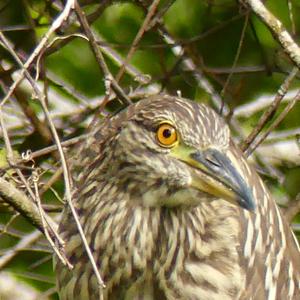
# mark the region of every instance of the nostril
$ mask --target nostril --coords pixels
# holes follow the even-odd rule
[[[206,154],[205,159],[209,164],[219,168],[221,167],[221,165],[217,160],[212,157],[208,155],[207,156]]]

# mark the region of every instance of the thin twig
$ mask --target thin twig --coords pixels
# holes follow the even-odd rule
[[[21,82],[24,78],[26,72],[30,66],[39,55],[43,50],[44,52],[45,47],[49,40],[51,36],[61,25],[68,16],[73,8],[74,4],[74,0],[68,0],[65,6],[63,11],[61,13],[53,22],[51,26],[45,35],[37,46],[27,60],[18,76],[18,77],[10,87],[8,92],[2,100],[1,99],[0,105],[4,105],[4,104],[12,95],[15,89]]]
[[[45,212],[42,207],[38,188],[38,181],[39,177],[37,173],[37,171],[36,170],[34,176],[33,181],[35,193],[35,198],[40,216],[42,221],[45,236],[55,253],[58,257],[62,263],[70,269],[74,268],[73,267],[71,263],[68,260],[62,248],[58,249],[53,238],[49,235],[49,230],[50,228],[51,232],[55,234],[55,231],[47,221],[45,216],[46,216]],[[57,235],[55,235],[56,240],[60,240],[60,244],[63,244],[60,238],[57,233]]]
[[[56,129],[52,120],[45,99],[45,97],[39,89],[36,83],[27,70],[25,66],[29,63],[27,62],[23,65],[16,53],[15,58],[18,63],[22,68],[23,74],[28,79],[32,86],[41,104],[51,131],[57,146],[63,170],[64,179],[65,183],[65,191],[66,199],[70,208],[75,221],[79,232],[87,252],[91,262],[96,275],[97,279],[99,285],[100,295],[102,295],[101,290],[105,286],[97,268],[97,267],[90,249],[83,232],[78,216],[74,207],[72,203],[71,196],[71,182],[65,157]],[[70,7],[70,9],[75,6],[76,1],[72,0],[68,0],[65,7],[64,12],[66,9],[66,7]],[[69,15],[64,15],[64,21]],[[42,47],[46,46],[47,39]],[[53,23],[50,29],[54,27]],[[48,36],[47,32],[45,36]],[[2,104],[6,101],[3,101],[2,103]],[[70,10],[67,11],[70,12]]]
[[[9,228],[12,224],[18,217],[19,215],[20,217],[20,213],[18,212],[14,212],[9,221],[5,224],[4,228],[0,230],[0,237],[4,234],[6,234],[8,232]],[[0,268],[1,270],[1,266]]]
[[[295,67],[280,87],[272,103],[264,113],[261,117],[254,129],[252,131],[245,140],[240,147],[243,152],[245,152],[261,131],[266,124],[272,117],[278,108],[282,100],[286,94],[291,83],[293,79],[294,79],[298,72],[298,68]]]
[[[7,152],[7,160],[10,165],[13,165],[14,163],[14,155],[12,147],[10,141],[5,125],[3,117],[2,109],[2,105],[0,105],[0,124],[2,131],[2,132],[4,139],[5,145]],[[27,191],[32,199],[34,199],[34,194],[24,176],[20,170],[20,169],[17,168],[16,171],[17,174],[21,180]],[[20,210],[19,212],[23,211],[22,206],[21,204]],[[14,205],[17,205],[17,202],[14,202]],[[6,200],[9,201],[11,200],[9,199],[8,199]],[[12,203],[9,204],[13,205]],[[14,200],[15,199],[11,199],[12,200]],[[25,217],[27,216],[25,215],[24,215]],[[30,219],[30,214],[29,217]]]
[[[44,123],[39,120],[34,111],[30,106],[28,100],[23,96],[16,90],[15,94],[16,98],[24,113],[31,122],[34,127],[43,139],[46,144],[50,142],[52,140],[50,131],[49,131],[48,127],[46,127]],[[0,43],[3,43],[4,46],[13,57],[16,61],[20,60],[13,48],[9,40],[0,31]]]
[[[47,78],[53,85],[58,86],[71,97],[76,99],[80,104],[87,108],[92,108],[91,106],[90,99],[89,99],[84,95],[77,91],[74,87],[70,85],[65,81],[62,80],[56,76],[57,75],[51,72],[52,71],[47,71]]]
[[[61,178],[63,172],[62,168],[60,168],[55,171],[55,172],[47,182],[45,185],[43,185],[40,191],[40,195],[43,195],[50,187],[51,189],[51,186]]]
[[[24,71],[24,76],[29,80],[36,95],[39,99],[42,104],[42,108],[46,107],[46,99],[44,95],[39,89],[35,81],[31,76],[27,69],[24,67],[23,63],[19,57],[11,47],[3,35],[0,33],[1,40],[5,42],[8,49],[16,61],[19,65]],[[55,226],[53,226],[53,222],[48,216],[44,215],[41,218],[43,226],[44,222],[43,217],[47,222],[48,226],[47,228],[44,226],[44,232],[47,238],[49,235],[47,229],[49,227],[51,230],[51,237],[55,238],[55,239],[58,244],[60,248],[61,254],[57,256],[61,259],[62,263],[71,267],[66,258],[64,258],[63,248],[64,242],[59,236],[56,230]],[[5,129],[4,123],[2,118],[1,107],[0,108],[0,118],[2,129],[6,136],[6,142],[7,148],[9,152],[7,153],[12,153],[12,149],[11,149],[8,136]],[[17,168],[18,174],[27,188],[30,193],[33,200],[37,201],[36,197],[31,190],[28,184],[24,178],[21,172]],[[55,252],[59,252],[58,251],[53,241],[52,245]]]
[[[211,96],[212,102],[215,108],[219,111],[222,106],[222,100],[220,96],[208,79],[207,79],[202,71],[187,54],[185,48],[178,45],[175,40],[167,30],[166,28],[159,24],[158,29],[159,33],[168,45],[170,45],[173,52],[176,57],[182,57],[182,64],[184,71],[191,71],[199,87],[206,92]],[[229,113],[229,109],[227,105],[224,105],[223,111],[225,115]],[[172,46],[175,44],[176,46]]]
[[[146,76],[143,74],[136,68],[132,65],[127,62],[127,64],[125,64],[124,59],[113,49],[107,45],[105,46],[100,46],[104,43],[103,39],[98,32],[95,32],[95,36],[97,37],[97,44],[101,47],[101,51],[108,57],[118,66],[124,66],[127,74],[131,76],[135,80],[142,84],[144,83],[144,79],[142,79]]]
[[[33,244],[42,236],[40,231],[34,231],[31,233],[26,235],[19,240],[17,244],[8,250],[7,250],[5,254],[0,257],[0,270],[4,268],[17,254],[17,253],[25,248],[26,248]]]
[[[65,36],[60,39],[56,39],[57,42],[52,46],[47,48],[45,52],[45,56],[48,56],[58,51],[77,36],[77,32],[79,27],[79,23],[78,22],[78,26],[68,30],[67,38],[67,40]],[[95,11],[88,15],[87,16],[88,23],[91,24],[98,19],[105,9],[112,1],[113,0],[103,0],[99,6]],[[56,7],[54,8],[61,11],[61,7]]]
[[[248,149],[245,154],[247,156],[251,155],[251,154],[266,138],[279,124],[286,116],[289,112],[300,99],[300,90],[291,102],[290,102],[275,120],[272,124],[266,131],[257,141],[252,147],[248,148]]]
[[[131,104],[131,101],[118,84],[110,72],[102,53],[97,44],[96,38],[95,37],[89,25],[85,15],[80,6],[76,0],[74,0],[75,6],[75,11],[78,17],[80,23],[89,41],[89,44],[95,56],[97,62],[104,75],[105,79],[103,80],[110,82],[111,86],[113,90],[118,96],[123,103],[127,106],[127,105]]]
[[[242,47],[244,40],[246,31],[249,21],[249,11],[245,16],[244,24],[242,30],[241,35],[238,46],[236,54],[232,65],[232,69],[234,69],[236,66],[239,59],[241,53]],[[227,78],[222,90],[220,94],[223,99],[224,100],[224,97],[226,93],[227,88],[230,82],[233,72],[230,72]],[[222,109],[224,104],[222,105],[221,109],[221,113],[222,111]],[[225,102],[223,100],[223,104]]]
[[[145,33],[150,22],[154,16],[158,6],[160,2],[160,0],[154,0],[148,10],[148,12],[144,20],[142,25],[140,26],[139,30],[134,39],[128,53],[124,62],[116,76],[116,80],[118,83],[121,79],[124,73],[125,69],[125,67],[130,61],[137,48],[137,46],[140,41]]]
[[[98,269],[96,264],[94,258],[84,234],[80,221],[74,206],[72,202],[71,189],[71,178],[70,178],[67,164],[61,143],[54,124],[47,106],[43,98],[41,100],[42,107],[51,130],[58,149],[63,170],[64,179],[65,185],[65,196],[68,204],[71,210],[72,215],[75,221],[80,235],[87,253],[91,263],[97,279],[99,285],[100,295],[102,294],[102,290],[105,286]]]
[[[261,112],[262,110],[266,109],[271,105],[274,100],[274,95],[264,94],[260,96],[259,96],[252,101],[248,103],[246,103],[236,107],[234,110],[234,115],[233,113],[234,118],[249,118],[257,113]],[[294,98],[298,91],[294,89],[286,93],[285,97],[282,99],[281,104],[289,102]]]
[[[38,150],[29,154],[30,159],[34,159],[34,158],[49,154],[50,153],[54,151],[57,151],[58,148],[57,145],[54,145]],[[77,143],[83,140],[87,137],[87,134],[83,134],[83,135],[78,136],[65,141],[61,142],[61,146],[64,147],[68,147]]]

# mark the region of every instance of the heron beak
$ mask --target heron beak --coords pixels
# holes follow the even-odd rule
[[[195,188],[238,205],[250,211],[255,209],[254,197],[250,188],[246,183],[236,167],[235,167],[233,162],[223,153],[216,149],[197,150],[188,148],[183,151],[181,150],[179,156],[177,152],[176,157],[188,164],[192,166],[194,171],[192,177],[192,181],[191,185]]]

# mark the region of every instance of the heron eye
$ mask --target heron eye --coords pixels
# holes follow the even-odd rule
[[[170,124],[166,123],[163,123],[159,125],[159,126],[156,133],[157,139],[160,145],[164,147],[172,147],[176,144],[177,140],[177,133],[175,128]]]

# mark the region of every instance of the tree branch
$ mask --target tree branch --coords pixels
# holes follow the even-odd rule
[[[298,72],[298,68],[295,67],[290,74],[285,80],[284,82],[279,89],[272,103],[268,108],[263,114],[255,127],[245,140],[241,145],[240,149],[244,152],[248,149],[251,144],[262,130],[263,128],[267,123],[274,115],[280,104],[282,100],[288,91],[288,87],[289,88],[292,81],[294,79]]]
[[[298,68],[300,68],[300,49],[293,39],[289,33],[282,24],[264,5],[260,0],[239,0],[243,3],[247,4],[262,21],[271,31],[274,37],[280,44],[285,52]]]
[[[38,210],[36,205],[22,192],[16,188],[13,184],[4,179],[0,177],[0,195],[3,200],[10,205],[30,222],[33,226],[37,227],[40,231],[44,233],[44,230],[42,222],[41,217]]]
[[[294,98],[284,109],[280,114],[274,121],[270,126],[261,136],[256,142],[257,143],[252,144],[252,146],[248,148],[245,154],[246,157],[250,156],[253,152],[267,137],[279,124],[286,116],[295,105],[295,104],[299,102],[300,98],[300,89],[297,94]]]

